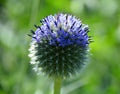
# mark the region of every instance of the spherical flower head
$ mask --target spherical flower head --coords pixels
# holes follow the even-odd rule
[[[33,38],[32,39],[29,51],[30,51],[29,56],[31,58],[31,62],[29,62],[33,65],[36,72],[41,72],[49,76],[50,77],[63,77],[61,78],[69,77],[74,74],[78,71],[81,70],[86,61],[89,49],[89,44],[91,39],[87,34],[89,30],[88,26],[83,24],[82,23],[80,20],[75,17],[71,15],[65,14],[54,14],[56,15],[51,16],[53,15],[48,16],[40,21],[41,22],[41,26],[36,26],[35,24],[36,30],[36,31],[31,30],[32,34],[33,35],[29,35]]]

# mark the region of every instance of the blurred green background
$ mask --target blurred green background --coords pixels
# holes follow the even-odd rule
[[[56,13],[69,13],[74,15],[81,19],[83,23],[88,24],[91,32],[88,34],[93,36],[94,42],[90,44],[91,52],[89,63],[83,71],[76,76],[63,82],[62,90],[62,94],[120,94],[120,0],[0,0],[0,94],[52,94],[53,81],[42,75],[36,75],[32,69],[32,67],[29,63],[28,52],[29,44],[31,40],[27,35],[31,29],[35,30],[33,25],[35,24],[39,25],[40,20],[48,15]]]

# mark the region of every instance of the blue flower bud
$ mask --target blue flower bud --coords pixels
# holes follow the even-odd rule
[[[36,31],[31,30],[32,35],[29,35],[33,38],[32,39],[29,51],[29,56],[31,59],[31,63],[34,67],[34,69],[38,72],[42,72],[50,77],[63,77],[61,78],[69,77],[74,74],[78,71],[81,70],[83,65],[84,65],[87,58],[89,48],[89,44],[91,40],[91,39],[88,35],[89,29],[87,25],[82,24],[82,22],[74,16],[66,14],[55,14],[54,16],[50,15],[40,21],[42,25],[40,26],[35,25],[36,29]]]

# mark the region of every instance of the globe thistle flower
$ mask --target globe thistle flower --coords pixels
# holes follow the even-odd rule
[[[69,77],[74,74],[78,71],[81,70],[83,65],[84,65],[87,58],[88,53],[89,49],[89,44],[91,40],[90,36],[87,35],[89,31],[89,29],[87,25],[82,24],[82,22],[74,16],[66,14],[54,14],[56,15],[51,16],[53,15],[48,16],[40,21],[41,25],[42,26],[39,26],[35,25],[36,29],[35,32],[32,30],[31,29],[32,35],[28,35],[32,37],[32,40],[30,45],[29,54],[30,59],[31,57],[31,62],[29,62],[33,65],[36,72],[41,72],[49,76],[50,77],[63,77],[61,78]]]

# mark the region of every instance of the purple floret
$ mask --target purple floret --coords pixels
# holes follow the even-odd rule
[[[87,47],[89,43],[89,39],[90,40],[87,34],[89,30],[88,26],[87,25],[83,25],[80,20],[71,15],[65,14],[58,14],[53,16],[51,15],[49,16],[40,21],[43,24],[40,26],[36,26],[37,30],[36,30],[34,35],[33,33],[33,41],[37,41],[39,43],[48,43],[50,45],[56,46],[60,46],[64,47],[66,46],[75,45],[83,47]]]

